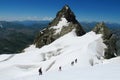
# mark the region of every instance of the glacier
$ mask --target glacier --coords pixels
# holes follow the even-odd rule
[[[3,80],[69,80],[67,79],[72,80],[74,79],[77,80],[83,79],[81,80],[102,80],[100,79],[107,80],[119,80],[120,78],[119,73],[120,75],[120,57],[113,58],[108,60],[104,59],[104,50],[106,47],[107,46],[103,43],[102,36],[101,34],[96,34],[92,31],[89,32],[82,36],[77,36],[74,29],[72,31],[56,40],[50,44],[48,45],[46,45],[41,48],[36,48],[35,45],[31,45],[27,48],[22,53],[14,55],[13,54],[5,55],[0,55],[0,79]],[[38,69],[41,68],[42,68],[43,73],[44,74],[39,76]],[[71,62],[74,62],[74,65],[71,65]],[[75,63],[75,59],[77,59],[77,63]],[[61,67],[61,71],[59,71],[59,67]]]

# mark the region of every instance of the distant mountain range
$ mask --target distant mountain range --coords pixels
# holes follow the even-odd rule
[[[30,20],[26,20],[24,21],[13,21],[11,22],[22,24],[26,26],[29,26],[35,24],[47,24],[51,21],[38,21]]]
[[[2,24],[11,23],[15,24],[19,24],[30,27],[31,25],[38,24],[47,24],[51,22],[52,21],[40,21],[30,20],[27,20],[23,21],[0,21],[0,26],[2,26]],[[83,27],[93,27],[98,23],[100,22],[88,22],[82,21],[80,22]],[[106,25],[111,28],[114,27],[120,27],[120,24],[119,23],[115,23],[105,22]]]
[[[30,21],[10,21],[12,22],[4,21],[0,21],[0,36],[1,34],[0,39],[0,54],[16,53],[22,51],[24,48],[33,43],[33,41],[37,33],[39,33],[40,30],[46,27],[47,27],[47,25],[51,22],[49,21],[32,21],[28,20]],[[120,42],[120,24],[116,23],[106,23],[107,26],[111,29],[114,34],[116,34],[118,42],[116,43],[119,44]],[[80,22],[82,26],[86,32],[90,31],[98,22]],[[119,45],[118,46],[119,48]]]
[[[46,26],[47,26],[47,23],[34,23],[34,24],[32,23],[31,25],[29,24],[24,25],[22,22],[14,22],[0,21],[0,27],[1,25],[0,30],[0,54],[5,54],[18,53],[22,51],[23,49],[31,44],[32,44],[36,34],[42,29]]]
[[[85,27],[85,30],[89,31],[91,29],[98,23],[100,22],[80,22],[83,27],[84,29]],[[106,25],[110,28],[120,28],[120,24],[118,23],[113,23],[105,22]],[[89,28],[89,29],[88,30],[88,28]]]

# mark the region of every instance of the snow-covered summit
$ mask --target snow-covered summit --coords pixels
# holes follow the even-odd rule
[[[85,35],[85,32],[80,24],[76,19],[74,14],[69,7],[70,6],[66,6],[66,5],[59,11],[58,12],[54,20],[50,23],[49,23],[48,27],[41,31],[40,32],[37,36],[34,41],[34,43],[36,46],[37,47],[41,48],[42,46],[47,45],[59,38],[70,32],[75,29],[75,33],[79,36],[83,35],[84,33]]]

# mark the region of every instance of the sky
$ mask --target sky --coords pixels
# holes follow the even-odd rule
[[[92,22],[93,21],[97,21],[102,22],[100,21],[111,22],[120,23],[120,0],[0,0],[0,20],[14,21],[15,20],[53,20],[51,19],[55,18],[56,14],[65,4],[69,5],[72,11],[73,11],[76,16],[77,20],[82,21]]]

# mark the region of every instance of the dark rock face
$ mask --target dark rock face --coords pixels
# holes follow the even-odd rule
[[[74,14],[71,10],[68,5],[65,5],[57,14],[55,19],[50,23],[49,23],[48,27],[44,29],[41,31],[40,32],[37,36],[35,40],[34,41],[34,45],[35,43],[36,47],[40,47],[39,48],[45,45],[49,44],[60,37],[70,32],[74,29],[75,29],[76,35],[80,36],[84,34],[85,34],[85,32],[82,27],[76,19]],[[63,25],[59,33],[56,33],[56,29],[54,28],[53,27],[58,25],[59,23],[62,19],[62,18],[66,19],[66,20],[68,24],[69,25]]]
[[[102,34],[103,42],[106,44],[107,48],[105,50],[105,58],[108,59],[114,57],[115,57],[116,51],[116,40],[115,35],[111,33],[111,32],[104,23],[103,21],[102,23],[98,23],[96,26],[93,30],[96,34]]]
[[[71,23],[75,24],[79,22],[77,21],[74,14],[71,10],[68,5],[65,5],[57,14],[55,19],[51,22],[49,26],[53,26],[57,25],[61,18],[61,17],[65,17],[66,18],[68,22],[73,22]]]

